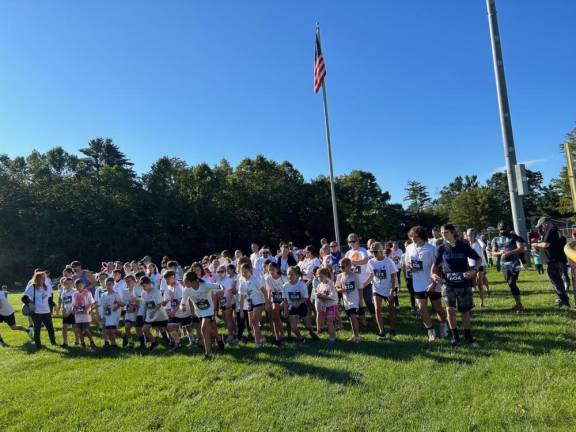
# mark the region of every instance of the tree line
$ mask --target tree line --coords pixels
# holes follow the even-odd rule
[[[215,250],[245,248],[254,240],[275,247],[280,241],[292,241],[299,245],[317,244],[322,237],[333,238],[333,228],[329,181],[324,175],[307,181],[289,161],[279,163],[260,155],[253,159],[245,158],[234,168],[224,159],[213,167],[204,163],[189,165],[181,159],[166,157],[159,158],[145,174],[137,175],[129,159],[110,138],[95,138],[76,156],[57,146],[44,153],[34,151],[27,156],[11,158],[0,154],[0,281],[25,277],[37,266],[55,270],[73,259],[80,259],[88,268],[99,269],[101,259],[127,259],[150,254],[156,261],[165,254],[187,264]],[[499,219],[510,219],[510,210],[505,173],[496,173],[482,186],[476,176],[457,177],[432,200],[425,186],[412,180],[406,187],[405,206],[391,202],[390,194],[379,186],[374,175],[367,171],[355,170],[336,178],[336,190],[341,233],[356,232],[365,240],[371,235],[382,239],[404,239],[410,225],[419,224],[429,227],[449,220],[460,225],[481,228],[496,224]],[[524,200],[529,223],[543,213],[556,216],[570,213],[571,203],[565,168],[559,178],[544,186],[541,172],[528,171],[529,195]]]

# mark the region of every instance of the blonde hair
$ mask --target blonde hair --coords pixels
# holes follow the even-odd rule
[[[35,272],[32,277],[31,282],[36,286],[41,285],[42,283],[42,277],[45,275],[44,272]]]

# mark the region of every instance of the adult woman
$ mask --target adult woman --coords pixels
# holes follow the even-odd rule
[[[287,275],[287,269],[292,266],[296,266],[297,262],[290,250],[289,244],[283,243],[281,246],[281,252],[275,261],[279,264],[282,275]]]
[[[46,327],[52,345],[56,345],[56,341],[50,308],[50,304],[52,301],[52,288],[45,284],[45,273],[40,271],[36,271],[33,276],[30,283],[27,287],[21,300],[29,306],[34,328],[34,340],[37,348],[42,348],[40,334],[42,323]]]

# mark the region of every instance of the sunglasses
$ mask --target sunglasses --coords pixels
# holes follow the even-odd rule
[[[348,243],[356,243],[359,241],[357,240],[348,240]]]
[[[217,273],[225,273],[225,270],[218,270]]]
[[[335,248],[338,246],[336,245],[330,245],[330,248]]]

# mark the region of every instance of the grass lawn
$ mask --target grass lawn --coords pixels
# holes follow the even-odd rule
[[[576,430],[576,335],[574,310],[556,310],[548,279],[531,271],[522,272],[519,283],[528,313],[518,316],[509,312],[512,303],[508,288],[500,275],[493,271],[489,274],[492,292],[487,301],[487,310],[475,310],[473,327],[479,346],[452,348],[447,340],[429,343],[419,319],[409,312],[406,290],[402,292],[397,338],[391,342],[377,341],[373,326],[360,345],[344,342],[350,331],[340,331],[335,349],[328,349],[326,338],[300,346],[289,344],[283,348],[267,345],[259,352],[253,351],[253,344],[227,347],[224,353],[216,353],[213,361],[204,361],[198,350],[187,348],[175,355],[162,348],[148,355],[122,350],[118,352],[69,350],[49,347],[36,352],[24,332],[11,332],[5,324],[0,324],[0,331],[9,346],[0,349],[0,431],[81,430],[131,431],[154,430],[208,431],[227,430],[291,430],[362,431],[402,430],[450,431],[485,430]],[[19,295],[12,294],[9,299],[20,310]],[[55,318],[58,341],[61,318]],[[17,314],[18,323],[25,324],[25,318]],[[48,343],[47,334],[43,331],[43,342]]]

